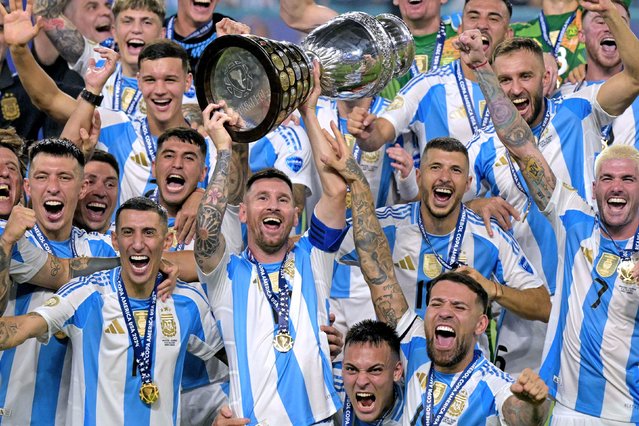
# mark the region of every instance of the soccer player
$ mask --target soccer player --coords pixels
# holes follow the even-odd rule
[[[116,215],[116,230],[112,235],[114,247],[120,252],[122,267],[105,271],[70,282],[44,304],[25,315],[1,318],[0,348],[7,350],[35,336],[51,345],[55,334],[61,331],[70,337],[73,350],[71,368],[73,378],[70,393],[70,407],[66,422],[73,424],[84,424],[108,414],[110,424],[125,424],[132,421],[138,424],[179,424],[179,385],[183,359],[187,350],[207,360],[223,348],[205,295],[200,287],[180,283],[166,302],[157,299],[157,282],[162,253],[170,244],[165,212],[152,201],[142,198],[134,198],[121,205]],[[53,393],[54,388],[47,388],[47,392]]]
[[[500,87],[498,80],[473,40],[468,40],[469,45],[476,47],[468,50],[468,62],[478,65],[476,72],[489,101],[488,106],[495,112],[494,124],[500,138],[517,163],[528,186],[535,189],[530,194],[540,210],[548,217],[558,238],[565,241],[565,249],[558,254],[563,260],[562,280],[558,280],[540,374],[550,386],[550,392],[557,399],[551,424],[613,424],[639,421],[637,387],[632,366],[638,363],[634,325],[637,321],[637,285],[639,274],[637,263],[639,216],[639,152],[633,147],[612,145],[597,156],[593,186],[598,215],[582,196],[557,176],[536,144],[533,133]],[[607,16],[617,11],[611,1],[588,2],[587,7]],[[630,89],[622,73],[608,79],[606,83]],[[617,38],[617,43],[629,43],[626,39]],[[600,90],[599,96],[602,100],[605,93]],[[598,139],[597,133],[588,136]],[[617,98],[616,105],[623,101]]]
[[[427,141],[437,137],[449,136],[464,142],[468,141],[472,135],[489,122],[489,116],[483,108],[483,95],[474,81],[471,70],[458,60],[431,72],[417,76],[404,86],[384,113],[377,117],[360,108],[355,110],[348,118],[348,131],[355,136],[361,149],[365,151],[375,151],[407,130],[411,130],[416,136],[420,153],[424,150]],[[461,26],[462,30],[475,29],[481,30],[487,55],[491,55],[496,46],[511,35],[509,25],[512,9],[510,2],[502,0],[467,0],[464,6]]]
[[[567,97],[591,85],[601,84],[609,78],[623,70],[623,65],[615,37],[611,32],[603,17],[597,12],[590,12],[585,9],[582,19],[585,27],[580,31],[580,39],[585,44],[586,61],[587,67],[583,79],[575,83],[564,83],[560,88],[560,95]],[[632,105],[613,121],[612,125],[603,126],[601,134],[602,148],[604,144],[608,146],[614,143],[619,144],[626,144],[638,146],[639,138],[636,131],[636,116],[639,109],[639,102],[635,100]],[[625,2],[618,0],[613,0],[621,16],[629,25],[630,19],[630,14]]]
[[[112,216],[115,210],[118,200],[119,174],[119,165],[113,155],[101,150],[95,150],[84,166],[84,177],[86,184],[84,193],[78,202],[74,218],[74,225],[88,232],[95,232],[107,235],[112,223]]]
[[[306,234],[295,243],[289,244],[289,233],[297,221],[297,212],[293,204],[292,184],[286,175],[276,169],[266,169],[249,177],[239,218],[247,224],[248,247],[241,256],[231,255],[220,229],[226,206],[231,139],[223,126],[228,121],[232,126],[236,119],[219,110],[211,114],[218,105],[208,105],[203,116],[218,150],[214,177],[206,192],[198,213],[195,253],[202,283],[206,284],[214,314],[219,323],[225,340],[231,373],[230,405],[234,415],[254,423],[309,425],[314,424],[331,424],[331,416],[342,406],[333,385],[330,363],[328,341],[320,326],[328,324],[328,301],[334,253],[344,235],[346,185],[340,177],[327,171],[318,164],[323,191]],[[315,67],[313,92],[301,110],[311,141],[314,158],[319,159],[326,145],[315,114],[315,106],[319,92],[319,69]]]
[[[356,248],[361,259],[362,271],[369,286],[378,317],[402,334],[401,357],[408,384],[402,424],[481,424],[490,422],[497,417],[509,424],[544,424],[548,405],[544,402],[548,387],[530,370],[524,371],[513,386],[512,378],[487,361],[476,347],[478,338],[488,321],[485,314],[488,297],[482,286],[469,276],[452,271],[435,278],[429,289],[433,294],[427,314],[426,324],[410,310],[395,276],[390,249],[374,210],[371,194],[364,176],[338,135],[337,141],[330,139],[334,155],[323,157],[324,163],[338,171],[350,186],[353,199],[353,225]],[[392,375],[401,367],[386,358],[372,367],[375,383],[370,385],[368,392],[349,393],[352,409],[358,420],[376,424],[393,425],[403,395],[391,392]],[[370,359],[367,353],[359,351],[358,365],[366,364]],[[371,372],[363,372],[351,366],[351,375],[358,378]],[[349,372],[345,367],[344,374],[346,385]],[[428,340],[425,346],[424,333]],[[442,302],[435,295],[441,295]]]

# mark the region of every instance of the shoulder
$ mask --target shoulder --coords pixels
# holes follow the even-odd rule
[[[70,281],[56,292],[56,294],[62,297],[70,297],[70,296],[81,292],[85,294],[96,293],[111,293],[113,289],[113,284],[112,275],[115,270],[103,270],[90,275],[76,278]]]

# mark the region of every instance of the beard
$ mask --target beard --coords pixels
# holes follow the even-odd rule
[[[452,353],[443,353],[439,352],[434,349],[434,342],[435,336],[427,340],[427,354],[433,364],[440,367],[449,368],[453,367],[461,363],[469,351],[472,347],[466,339],[457,340],[456,345],[453,349]]]

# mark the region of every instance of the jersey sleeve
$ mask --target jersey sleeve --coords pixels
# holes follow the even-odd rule
[[[75,63],[69,63],[69,67],[74,71],[75,71],[83,77],[85,76],[88,66],[89,60],[92,58],[96,59],[96,61],[100,59],[100,56],[94,49],[100,45],[90,40],[83,36],[84,43],[84,47],[82,52],[79,58]]]
[[[227,243],[223,256],[215,269],[206,275],[196,263],[198,276],[203,286],[206,286],[206,292],[207,293],[211,307],[215,307],[223,300],[223,296],[230,290],[231,285],[231,281],[228,277],[228,268],[230,261],[230,250]]]
[[[308,231],[308,239],[313,246],[323,251],[334,253],[338,250],[349,228],[338,229],[330,228],[323,223],[313,214],[311,219],[311,223]]]
[[[548,219],[556,233],[563,230],[563,224],[562,217],[570,210],[580,211],[588,215],[595,215],[589,204],[580,196],[576,190],[560,180],[557,180],[554,191],[548,204],[542,212]],[[557,234],[558,239],[560,234],[565,236],[564,231]]]
[[[195,285],[191,284],[194,293],[191,297],[197,306],[200,317],[195,319],[188,342],[187,350],[194,355],[204,360],[207,360],[214,356],[218,351],[222,349],[223,345],[217,325],[215,322],[209,303],[204,293],[199,284]]]
[[[48,258],[48,254],[31,243],[23,236],[14,246],[11,256],[10,275],[15,282],[21,283],[30,282],[31,280],[47,262]]]
[[[396,96],[392,102],[380,116],[391,123],[395,130],[395,137],[402,133],[408,131],[410,125],[418,110],[421,99],[424,97],[430,88],[430,84],[424,76],[426,74],[420,74],[408,82]]]
[[[503,279],[502,283],[512,288],[522,290],[540,287],[544,285],[543,281],[537,273],[517,242],[511,235],[506,233],[500,229],[495,233],[499,232],[499,262]]]
[[[311,189],[312,185],[311,173],[312,169],[310,165],[313,160],[310,142],[307,135],[302,126],[298,125],[279,126],[276,130],[267,136],[269,138],[281,138],[283,142],[282,147],[275,161],[274,167],[284,172],[290,178],[292,183],[305,186],[307,196],[311,195],[312,191]]]

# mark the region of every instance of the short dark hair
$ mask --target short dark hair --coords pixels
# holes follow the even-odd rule
[[[95,149],[92,155],[87,161],[87,163],[93,161],[105,163],[111,166],[115,171],[119,180],[120,173],[119,168],[119,164],[116,158],[112,154],[102,150]]]
[[[628,16],[629,20],[631,17],[631,15],[629,7],[630,1],[626,2],[622,0],[610,0],[613,2],[612,3],[621,5],[626,12]],[[588,9],[583,9],[582,16],[581,15],[582,22],[589,11]]]
[[[37,155],[42,153],[58,157],[70,157],[75,158],[81,167],[83,168],[85,164],[85,159],[84,155],[77,146],[67,139],[61,138],[48,138],[35,142],[29,150],[29,161],[31,164]]]
[[[250,176],[247,182],[246,187],[246,191],[248,192],[254,183],[259,180],[272,178],[279,179],[285,182],[292,192],[293,190],[293,185],[290,179],[286,174],[279,170],[275,168],[266,168],[261,170]]]
[[[488,305],[488,294],[481,285],[475,279],[468,275],[457,272],[451,271],[442,274],[432,280],[428,283],[427,298],[427,305],[430,303],[431,291],[436,284],[442,281],[451,281],[463,285],[467,287],[476,294],[482,307],[482,312],[486,314]]]
[[[422,158],[425,158],[428,151],[432,149],[438,149],[447,152],[459,152],[463,154],[466,158],[467,162],[469,162],[468,150],[458,139],[450,137],[438,137],[431,140],[427,142],[426,146],[423,151]]]
[[[151,211],[156,213],[160,216],[161,224],[168,228],[168,215],[166,209],[150,199],[142,196],[137,196],[129,199],[120,205],[116,212],[115,222],[117,231],[119,228],[119,220],[121,212],[125,210],[146,211]]]
[[[509,54],[523,50],[533,53],[543,65],[543,51],[538,42],[531,38],[523,37],[512,37],[514,38],[507,39],[501,42],[494,50],[492,59],[493,63],[496,58],[500,56]]]
[[[502,0],[502,1],[505,5],[507,9],[509,14],[509,18],[512,17],[512,12],[513,8],[512,3],[508,0]],[[472,0],[465,0],[464,7],[465,9],[465,5],[469,3]]]
[[[157,0],[114,0],[112,7],[113,16],[117,18],[120,13],[126,10],[134,10],[149,11],[157,15],[163,25],[166,12],[164,3]]]
[[[163,144],[170,138],[177,138],[182,142],[198,146],[204,158],[206,158],[207,150],[207,146],[205,138],[196,130],[186,127],[176,127],[167,130],[158,137],[157,144],[157,152],[159,152]]]
[[[350,344],[369,344],[377,347],[381,346],[384,342],[388,344],[393,354],[399,357],[400,353],[400,340],[394,328],[383,322],[369,319],[370,320],[364,320],[352,326],[348,331],[345,338],[344,349]]]
[[[167,39],[159,39],[153,41],[145,46],[138,56],[138,67],[139,69],[143,61],[148,60],[157,60],[165,58],[175,58],[180,59],[184,73],[189,73],[189,59],[188,54],[184,48],[174,41]]]
[[[23,178],[26,172],[26,166],[23,155],[24,155],[25,142],[23,138],[17,134],[16,130],[12,127],[0,129],[0,147],[6,148],[13,153],[17,157],[20,168],[20,173]]]

